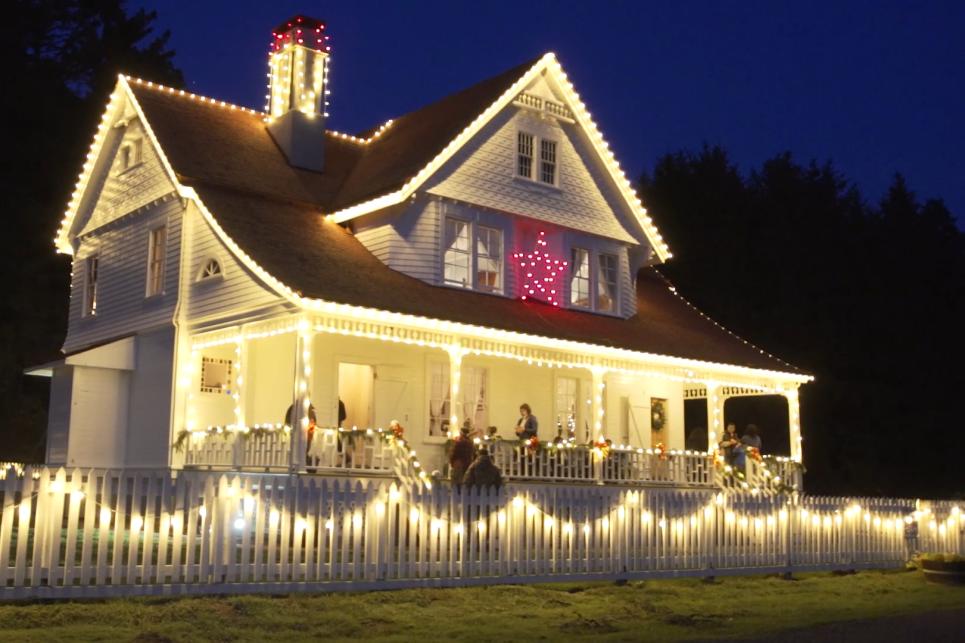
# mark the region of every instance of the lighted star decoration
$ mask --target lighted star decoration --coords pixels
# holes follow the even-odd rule
[[[517,252],[513,254],[513,258],[518,262],[520,269],[520,280],[522,284],[521,297],[524,301],[530,299],[540,300],[558,307],[562,293],[559,283],[569,262],[557,258],[553,258],[546,249],[545,232],[540,231],[535,250],[529,253]]]

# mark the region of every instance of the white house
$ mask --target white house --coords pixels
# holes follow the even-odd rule
[[[731,395],[779,394],[788,400],[791,460],[801,459],[798,387],[812,378],[728,332],[687,303],[655,269],[672,255],[555,56],[550,53],[355,136],[326,129],[327,49],[324,23],[298,16],[275,30],[270,61],[269,102],[264,113],[128,77],[118,78],[55,241],[57,250],[73,256],[69,324],[61,361],[34,370],[52,376],[47,464],[98,467],[187,467],[376,475],[391,469],[380,429],[397,419],[424,472],[443,468],[447,432],[467,420],[481,432],[494,425],[502,438],[512,438],[521,402],[532,406],[544,444],[561,432],[573,445],[609,438],[616,452],[661,459],[669,453],[699,469],[709,456],[685,451],[684,400],[707,399],[709,444],[716,444],[722,429],[724,399]],[[519,477],[579,479],[602,474],[529,467],[503,442],[503,464]],[[318,417],[306,464],[309,409]],[[664,481],[688,482],[688,472],[677,473]],[[592,448],[570,447],[570,454],[591,454]]]

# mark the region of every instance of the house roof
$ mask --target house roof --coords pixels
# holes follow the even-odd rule
[[[371,253],[345,228],[320,216],[309,206],[282,202],[203,183],[192,185],[225,233],[251,256],[260,267],[304,297],[559,339],[669,356],[799,374],[797,369],[751,345],[716,324],[676,294],[668,281],[653,268],[640,270],[637,277],[638,314],[627,319],[565,309],[459,289],[434,286],[389,268]]]
[[[303,297],[540,336],[669,356],[797,374],[798,370],[731,334],[684,301],[655,269],[642,270],[636,278],[638,313],[627,319],[565,309],[474,292],[431,285],[391,269],[369,252],[349,231],[320,214],[397,189],[434,158],[514,84],[537,61],[532,61],[401,117],[366,140],[327,131],[325,171],[320,173],[292,167],[267,131],[262,114],[206,99],[188,99],[179,92],[135,81],[128,86],[180,184],[192,187],[221,230],[270,276]]]
[[[213,101],[186,100],[155,85],[132,83],[130,87],[175,170],[182,179],[223,186],[294,202],[310,203],[325,212],[355,204],[399,188],[425,165],[540,58],[537,58],[398,118],[377,137],[372,137],[375,127],[358,137],[368,144],[327,131],[324,173],[291,167],[268,132],[262,115],[241,110],[225,110]]]

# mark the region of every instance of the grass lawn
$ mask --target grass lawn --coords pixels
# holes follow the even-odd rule
[[[136,598],[89,602],[0,605],[0,639],[23,641],[242,641],[331,639],[436,640],[558,640],[595,639],[660,641],[759,635],[778,630],[827,622],[965,607],[965,587],[946,587],[927,583],[919,572],[870,572],[852,575],[808,574],[789,582],[776,577],[741,577],[719,579],[709,584],[697,579],[641,581],[619,586],[609,583],[584,583],[300,595],[277,597],[241,596],[213,598]]]

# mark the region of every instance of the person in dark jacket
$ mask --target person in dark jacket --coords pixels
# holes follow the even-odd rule
[[[473,443],[469,436],[470,432],[470,426],[464,425],[460,430],[460,435],[456,437],[452,445],[449,456],[450,474],[450,479],[453,485],[461,485],[465,474],[467,470],[471,465],[473,460]]]
[[[518,438],[524,441],[532,437],[537,436],[538,430],[538,420],[532,413],[531,407],[527,403],[523,403],[520,407],[520,417],[515,428],[515,432]]]
[[[469,487],[475,486],[490,487],[500,487],[502,483],[502,478],[500,470],[493,463],[487,448],[481,448],[475,460],[467,470],[463,479],[463,484]]]
[[[306,436],[305,449],[306,465],[310,474],[315,472],[315,468],[318,464],[318,458],[311,455],[311,450],[317,423],[316,411],[314,405],[310,405],[308,409],[307,418],[308,419]],[[293,428],[294,418],[294,405],[290,405],[286,411],[285,420],[286,425]]]

